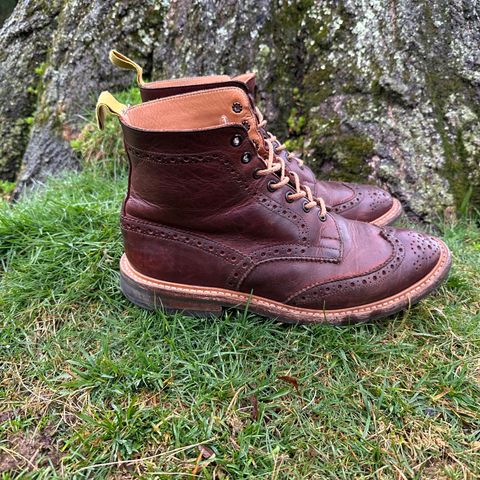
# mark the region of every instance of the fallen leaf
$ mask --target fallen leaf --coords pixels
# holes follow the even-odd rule
[[[198,447],[203,457],[203,458],[207,459],[215,455],[214,451],[208,447],[204,445],[199,445],[199,447]]]
[[[285,375],[286,376],[278,376],[277,378],[286,382],[289,383],[294,386],[294,387],[298,394],[299,392],[299,387],[297,379],[293,377]]]

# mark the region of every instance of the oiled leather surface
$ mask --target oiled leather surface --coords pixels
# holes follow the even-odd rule
[[[187,284],[218,287],[247,292],[306,308],[341,308],[369,303],[400,292],[430,272],[439,258],[439,247],[434,239],[417,233],[389,228],[382,229],[366,223],[352,221],[330,212],[323,223],[319,218],[317,208],[305,214],[302,199],[288,203],[284,194],[292,187],[286,186],[272,193],[268,188],[268,182],[277,180],[274,174],[254,179],[254,170],[265,167],[242,125],[228,125],[202,130],[177,132],[140,130],[122,123],[124,138],[131,166],[129,186],[122,213],[122,227],[127,257],[135,269],[144,274],[161,280]],[[242,163],[241,156],[248,151],[253,159],[248,163]],[[240,135],[242,140],[239,146],[232,146],[232,137]]]
[[[366,184],[348,183],[320,180],[306,164],[300,166],[296,160],[287,161],[287,151],[280,154],[287,162],[288,169],[298,174],[303,184],[308,185],[317,196],[321,196],[334,212],[347,218],[370,222],[375,220],[390,210],[393,205],[393,200],[390,194],[384,190],[376,186]],[[243,89],[249,96],[252,106],[254,106],[255,88],[255,74],[244,74],[230,79],[219,77],[214,81],[208,76],[203,84],[200,77],[193,78],[191,84],[185,82],[181,85],[172,85],[163,81],[147,83],[140,87],[141,95],[144,102],[176,95],[203,90],[208,90],[231,86]]]

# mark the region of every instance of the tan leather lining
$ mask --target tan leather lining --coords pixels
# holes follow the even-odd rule
[[[246,121],[250,127],[249,136],[260,144],[261,140],[260,133],[257,129],[256,119],[247,95],[240,87],[224,87],[216,89],[207,90],[168,97],[141,104],[127,109],[122,118],[125,123],[134,127],[146,130],[167,131],[182,131],[209,128],[229,124],[241,124]]]
[[[244,83],[248,84],[247,83],[252,80],[255,79],[256,75],[256,74],[251,72],[247,72],[247,73],[242,74],[232,77],[232,80],[238,81]]]
[[[231,79],[228,75],[211,75],[213,76],[191,77],[156,81],[147,83],[143,85],[143,88],[163,88],[184,86],[217,83],[221,83],[227,81]]]

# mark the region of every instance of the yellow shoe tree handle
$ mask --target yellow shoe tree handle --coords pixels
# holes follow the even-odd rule
[[[122,116],[126,110],[127,106],[121,103],[111,94],[107,91],[103,91],[98,98],[96,108],[96,115],[97,125],[100,130],[104,130],[105,119],[108,114],[112,114],[118,117]]]
[[[116,66],[124,69],[136,71],[137,78],[137,82],[140,86],[144,84],[143,77],[142,79],[143,72],[142,68],[135,62],[129,58],[119,52],[115,50],[111,50],[109,54],[109,58],[112,63]]]

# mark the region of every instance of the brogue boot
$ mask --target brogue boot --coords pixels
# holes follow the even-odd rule
[[[184,78],[150,82],[143,82],[142,68],[132,60],[113,49],[110,53],[110,59],[114,65],[127,69],[134,70],[137,74],[137,80],[143,101],[149,101],[170,96],[214,88],[233,86],[241,88],[248,94],[263,136],[270,139],[275,148],[275,153],[285,159],[287,169],[297,173],[303,184],[309,186],[314,194],[323,197],[334,212],[348,218],[367,222],[382,226],[393,223],[402,213],[402,207],[400,202],[386,191],[376,186],[364,184],[319,180],[308,166],[299,158],[293,154],[288,152],[286,147],[272,134],[266,128],[267,123],[259,109],[254,105],[255,74],[249,73],[233,77],[225,75]],[[241,114],[241,110],[235,113]]]
[[[130,300],[143,307],[203,314],[220,314],[223,308],[236,307],[287,322],[334,323],[365,321],[394,313],[416,302],[433,290],[446,277],[450,264],[450,252],[441,240],[415,232],[350,220],[327,209],[323,200],[295,172],[287,171],[285,159],[276,153],[272,140],[264,136],[247,92],[239,86],[227,86],[172,96],[130,107],[119,104],[108,92],[102,93],[97,104],[97,121],[102,128],[107,111],[120,118],[130,169],[128,188],[121,214],[125,253],[121,259],[121,289]]]

